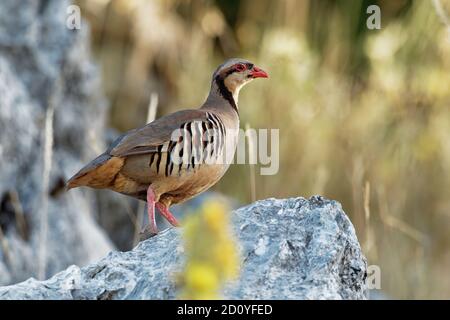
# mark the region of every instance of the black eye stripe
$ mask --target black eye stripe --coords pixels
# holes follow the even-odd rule
[[[222,75],[223,79],[235,72],[241,72],[247,70],[252,70],[254,66],[254,64],[252,63],[237,63],[226,72]],[[241,70],[239,70],[240,66],[245,67]]]
[[[235,72],[237,70],[234,68],[232,68],[226,72],[223,78],[223,79]]]

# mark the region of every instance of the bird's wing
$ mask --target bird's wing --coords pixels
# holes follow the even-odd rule
[[[179,111],[169,115],[160,118],[150,123],[143,127],[129,131],[118,138],[114,142],[107,151],[111,155],[121,157],[132,155],[152,153],[157,152],[158,146],[170,141],[174,131],[181,128],[185,123],[195,121],[202,121],[206,119],[206,112],[199,109],[197,110],[187,110]]]

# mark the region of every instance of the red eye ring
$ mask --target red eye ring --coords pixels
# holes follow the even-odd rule
[[[246,66],[243,64],[238,64],[235,66],[235,70],[239,72],[241,72],[245,70],[246,70]]]

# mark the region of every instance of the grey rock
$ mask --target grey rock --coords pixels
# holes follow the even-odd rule
[[[274,199],[263,200],[237,210],[232,213],[233,228],[238,240],[242,265],[239,279],[226,285],[223,290],[224,297],[236,299],[365,299],[366,260],[363,255],[352,225],[339,203],[317,196],[308,199],[296,198],[282,200]],[[83,268],[72,266],[48,280],[41,282],[33,279],[11,286],[0,288],[0,299],[174,299],[178,294],[174,279],[176,273],[182,270],[184,252],[180,236],[181,229],[169,229],[141,243],[134,250],[127,252],[112,252],[106,257],[98,262]]]
[[[392,300],[392,298],[387,294],[379,289],[370,289],[372,290],[368,290],[366,294],[368,300]]]
[[[66,26],[67,8],[72,2],[57,0],[6,0],[0,2],[0,216],[0,225],[2,233],[0,251],[0,284],[9,284],[24,280],[37,273],[40,211],[42,204],[43,147],[46,109],[53,103],[55,109],[53,134],[54,142],[49,188],[56,193],[49,197],[47,251],[47,277],[73,264],[84,265],[97,260],[113,249],[111,242],[95,222],[96,203],[93,197],[80,191],[57,194],[57,190],[62,188],[64,180],[79,169],[85,162],[96,155],[104,146],[102,137],[107,106],[101,94],[99,73],[89,54],[89,30],[87,24],[80,30],[69,30]],[[11,193],[19,195],[15,204],[11,199]]]

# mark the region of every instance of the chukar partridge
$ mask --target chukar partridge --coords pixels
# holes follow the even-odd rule
[[[156,235],[155,206],[160,212],[173,226],[179,226],[178,222],[168,209],[171,205],[185,201],[206,190],[213,185],[224,175],[234,155],[237,143],[239,124],[238,95],[241,87],[256,78],[267,78],[268,74],[249,61],[241,59],[230,59],[218,67],[213,74],[210,91],[206,100],[199,109],[179,111],[156,120],[140,128],[127,132],[115,140],[107,150],[85,166],[67,182],[67,189],[83,186],[100,189],[108,189],[146,201],[147,205],[150,232]]]

